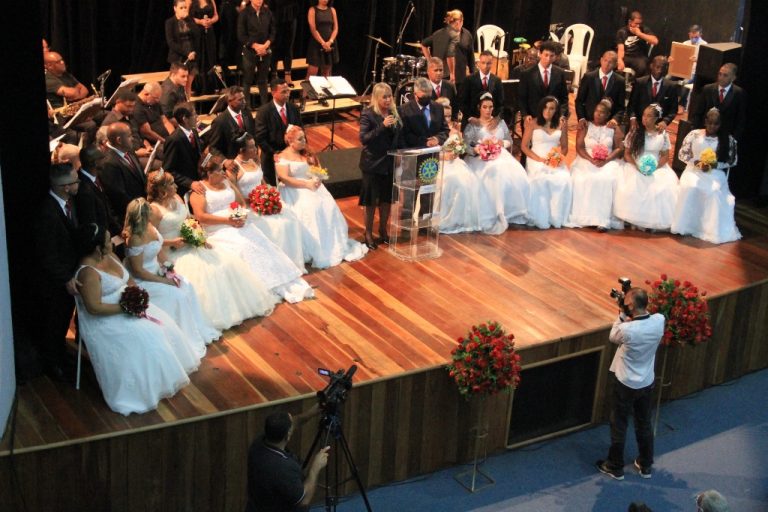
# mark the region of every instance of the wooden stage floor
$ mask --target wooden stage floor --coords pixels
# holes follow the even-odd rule
[[[319,366],[335,370],[357,364],[356,384],[446,364],[455,340],[472,324],[495,318],[514,334],[524,357],[527,348],[606,327],[614,318],[615,306],[607,293],[621,274],[640,284],[663,272],[692,281],[715,297],[768,279],[768,210],[737,205],[737,218],[744,240],[717,246],[693,238],[628,231],[601,234],[591,229],[565,229],[555,230],[511,229],[500,236],[468,234],[439,237],[444,253],[439,259],[417,263],[403,263],[381,247],[360,261],[310,273],[306,278],[316,290],[317,299],[293,305],[280,304],[270,317],[249,320],[210,346],[198,372],[191,376],[192,383],[171,399],[163,400],[155,412],[125,417],[108,410],[88,364],[80,392],[42,377],[20,386],[15,449],[20,452],[207,418],[276,401],[289,400],[320,390],[327,382],[316,373]],[[349,223],[351,236],[361,238],[361,212],[354,197],[338,201]],[[8,454],[7,435],[0,454]]]

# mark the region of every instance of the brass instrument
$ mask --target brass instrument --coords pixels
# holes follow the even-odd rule
[[[65,117],[71,117],[75,115],[78,111],[80,107],[92,101],[99,96],[95,95],[92,95],[77,101],[68,104],[64,98],[64,105],[58,109],[54,109],[54,114],[59,115]]]

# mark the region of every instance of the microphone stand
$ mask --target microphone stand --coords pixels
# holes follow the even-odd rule
[[[380,43],[376,41],[373,63],[371,73],[372,76],[371,81],[361,95],[361,97],[365,97],[369,90],[373,90],[372,89],[376,82],[376,70],[378,59],[378,55]]]
[[[111,73],[111,70],[108,71],[100,75],[97,79],[99,82],[99,93],[101,97],[102,108],[106,108],[106,103],[107,99],[105,96],[105,83]]]
[[[400,55],[402,52],[402,42],[404,31],[411,17],[415,11],[415,7],[412,1],[408,4],[410,5],[410,9],[405,16],[401,24],[395,46],[395,51],[396,55]]]
[[[495,36],[494,41],[493,39],[492,45],[497,45],[497,52],[496,59],[497,59],[495,72],[496,76],[499,76],[498,71],[500,63],[500,54],[502,50],[502,41],[506,41],[506,36],[509,35],[509,32],[505,32],[503,35],[499,35]]]

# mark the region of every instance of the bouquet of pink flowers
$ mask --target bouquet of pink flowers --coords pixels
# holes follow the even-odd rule
[[[158,274],[159,275],[166,278],[170,280],[178,287],[181,283],[181,277],[175,272],[175,268],[173,263],[166,261],[160,267]]]
[[[602,144],[596,144],[592,149],[592,158],[599,161],[604,161],[609,157],[610,152],[606,146]]]
[[[560,151],[560,148],[556,146],[549,150],[545,158],[545,164],[549,167],[554,168],[559,167],[563,160],[563,156]]]
[[[482,160],[487,161],[494,160],[501,154],[502,144],[499,140],[493,137],[479,141],[475,146],[475,152]]]

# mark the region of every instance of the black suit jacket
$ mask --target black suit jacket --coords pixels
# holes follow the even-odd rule
[[[582,78],[579,85],[577,96],[575,102],[575,107],[578,119],[586,119],[592,122],[594,110],[597,105],[602,99],[606,97],[611,99],[613,103],[611,113],[611,119],[619,121],[625,111],[626,82],[624,78],[615,72],[613,72],[608,80],[606,90],[603,92],[602,82],[599,76],[599,70],[595,70],[585,74]]]
[[[178,188],[178,192],[182,197],[190,189],[192,182],[200,179],[198,170],[198,166],[201,156],[202,143],[196,132],[192,131],[196,145],[194,147],[181,128],[177,128],[165,141],[164,146],[164,153],[163,166],[164,170],[171,173]]]
[[[257,110],[255,126],[255,141],[262,151],[262,167],[265,178],[272,185],[276,185],[276,179],[274,161],[274,155],[286,148],[284,138],[287,127],[284,123],[273,101],[269,101]],[[288,124],[302,126],[301,116],[297,107],[288,101],[285,105]]]
[[[427,139],[435,135],[441,145],[447,138],[449,130],[444,115],[444,111],[441,105],[432,100],[430,103],[430,123],[428,127],[425,117],[417,101],[414,99],[399,108],[400,116],[403,122],[403,127],[401,131],[401,136],[400,147],[411,148],[423,148],[427,146]]]
[[[247,108],[243,108],[241,112],[243,120],[244,129],[241,129],[236,121],[232,116],[228,108],[218,114],[211,126],[209,138],[209,146],[215,148],[227,158],[234,158],[237,154],[237,148],[235,145],[235,139],[239,137],[246,131],[255,137],[255,125],[251,113]]]
[[[361,113],[359,137],[362,145],[359,166],[360,170],[365,173],[385,175],[392,171],[393,158],[387,155],[389,151],[397,149],[400,142],[399,137],[400,127],[387,127],[383,125],[384,118],[369,108]]]
[[[37,291],[47,297],[59,295],[52,290],[49,294],[47,289],[55,287],[57,292],[62,290],[67,282],[72,278],[77,267],[78,258],[74,240],[76,227],[74,223],[70,221],[54,198],[47,194],[37,210],[36,229],[34,230],[36,251],[40,272],[36,274],[40,280],[41,285]],[[73,207],[74,216],[77,217],[77,208],[76,203]]]
[[[146,191],[146,177],[135,154],[131,151],[127,153],[133,162],[134,166],[129,165],[127,161],[118,155],[115,151],[110,149],[104,162],[100,176],[107,195],[118,220],[124,219],[127,206],[130,201],[139,197],[145,197]]]
[[[168,76],[161,84],[162,93],[161,94],[160,104],[162,112],[167,118],[172,119],[174,107],[178,104],[186,101],[186,93],[184,87],[175,85]]]
[[[644,109],[652,103],[658,103],[662,108],[662,119],[667,125],[671,124],[677,114],[679,99],[679,85],[667,79],[662,79],[661,87],[657,92],[656,98],[652,97],[652,87],[651,76],[647,75],[636,80],[630,95],[628,110],[629,117],[634,117],[640,122]]]
[[[537,64],[522,72],[519,87],[519,105],[522,116],[524,117],[528,115],[536,117],[540,100],[546,96],[551,95],[558,99],[562,115],[567,117],[569,112],[568,103],[568,94],[564,71],[558,67],[553,65],[551,68],[548,87],[545,89],[538,64]]]
[[[480,96],[486,92],[490,92],[493,97],[493,115],[496,116],[500,115],[504,100],[503,87],[500,78],[490,73],[488,81],[488,90],[483,89],[482,82],[479,72],[476,72],[467,78],[462,87],[462,92],[461,109],[464,115],[465,122],[470,117],[479,117],[479,112],[478,105]]]
[[[108,229],[112,235],[118,235],[122,230],[123,219],[118,220],[113,211],[108,197],[104,191],[99,189],[93,181],[81,171],[79,173],[80,183],[78,192],[74,198],[74,202],[77,210],[78,220],[80,224],[95,223],[102,229]]]
[[[721,118],[721,129],[732,136],[739,142],[743,134],[746,122],[746,95],[743,89],[735,84],[731,84],[731,88],[727,93],[721,105],[719,99],[719,89],[717,83],[705,85],[700,97],[694,106],[692,121],[694,128],[703,128],[707,110],[716,107],[720,110]]]
[[[440,93],[439,97],[444,97],[449,100],[452,110],[452,119],[455,120],[461,107],[459,103],[459,99],[456,87],[453,83],[448,80],[444,79],[440,81]],[[439,98],[438,97],[433,87],[432,100]]]

